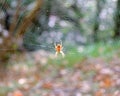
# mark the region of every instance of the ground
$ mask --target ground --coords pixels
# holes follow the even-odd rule
[[[66,59],[61,59],[63,64],[59,65],[57,65],[61,63],[52,64],[56,62],[50,61],[49,62],[48,57],[54,60],[56,58],[51,58],[54,55],[52,54],[48,56],[46,52],[44,51],[38,51],[40,52],[25,53],[27,52],[20,54],[16,54],[12,56],[9,62],[10,63],[7,69],[7,74],[4,79],[5,80],[0,82],[0,96],[120,96],[120,74],[119,76],[120,70],[120,62],[119,53],[113,54],[115,55],[110,58],[94,57],[89,58],[85,58],[77,62],[71,66],[67,66],[67,61],[63,61]]]

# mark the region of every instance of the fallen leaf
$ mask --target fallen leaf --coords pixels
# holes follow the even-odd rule
[[[42,88],[49,89],[53,88],[53,84],[50,82],[45,82],[42,86]]]
[[[98,90],[95,94],[94,96],[103,96],[103,92],[100,90]]]
[[[112,82],[111,78],[106,78],[108,77],[104,78],[100,84],[101,87],[104,88],[108,88],[112,86]]]
[[[24,96],[21,91],[18,90],[14,92],[13,95],[14,96]]]

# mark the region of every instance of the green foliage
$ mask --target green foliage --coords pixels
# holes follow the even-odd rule
[[[78,48],[77,46],[75,47],[70,48],[68,52],[66,54],[65,58],[59,57],[53,60],[51,58],[48,63],[50,63],[58,66],[71,67],[75,64],[85,59],[86,58],[95,58],[99,57],[108,59],[109,58],[110,58],[119,51],[120,46],[120,42],[119,40],[117,41],[112,41],[109,43],[100,42],[95,44],[88,45],[84,47],[83,46],[83,51],[79,52],[80,51],[76,48]]]
[[[23,4],[26,5],[27,5],[33,2],[35,0],[23,0]]]
[[[34,32],[29,31],[28,33],[27,31],[24,37],[24,45],[26,49],[30,50],[34,50],[39,48],[39,46],[35,46],[35,45],[39,45],[39,41],[38,43],[37,38],[39,36],[37,32],[34,33]]]

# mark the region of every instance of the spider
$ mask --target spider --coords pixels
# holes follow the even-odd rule
[[[54,43],[55,48],[56,52],[55,55],[57,58],[58,54],[61,54],[63,58],[65,56],[64,52],[61,50],[63,49],[62,42],[59,44]]]

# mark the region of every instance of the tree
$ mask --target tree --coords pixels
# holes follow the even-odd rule
[[[6,72],[5,73],[6,69],[7,61],[9,60],[10,56],[12,56],[14,52],[19,51],[17,50],[19,47],[19,43],[17,42],[20,42],[22,38],[21,36],[20,38],[20,34],[22,37],[23,35],[26,31],[27,29],[32,23],[35,19],[37,14],[40,9],[42,4],[42,0],[37,0],[35,1],[35,5],[33,9],[34,10],[31,10],[28,14],[23,17],[21,21],[22,21],[17,29],[17,36],[15,35],[13,35],[15,30],[17,26],[17,22],[15,21],[18,21],[21,7],[20,5],[19,7],[20,3],[21,0],[18,0],[17,3],[18,3],[16,7],[16,10],[13,16],[12,17],[13,22],[10,22],[10,25],[8,22],[8,18],[9,20],[7,10],[6,8],[8,7],[4,6],[8,3],[7,1],[3,2],[0,2],[2,6],[1,8],[3,8],[3,10],[6,14],[4,15],[7,15],[4,21],[5,23],[6,28],[5,30],[2,24],[0,24],[0,26],[2,29],[0,31],[1,31],[0,33],[2,33],[2,35],[0,34],[1,43],[0,44],[0,75],[1,79],[3,74],[4,76]],[[5,34],[9,33],[8,34],[8,35]]]
[[[96,9],[95,22],[94,24],[93,31],[94,32],[93,35],[94,42],[98,41],[98,35],[100,22],[100,15],[102,10],[105,3],[105,0],[96,0]]]
[[[115,19],[113,20],[115,20],[115,24],[114,31],[115,32],[113,37],[116,38],[120,37],[120,0],[117,0],[117,3],[115,15]]]

